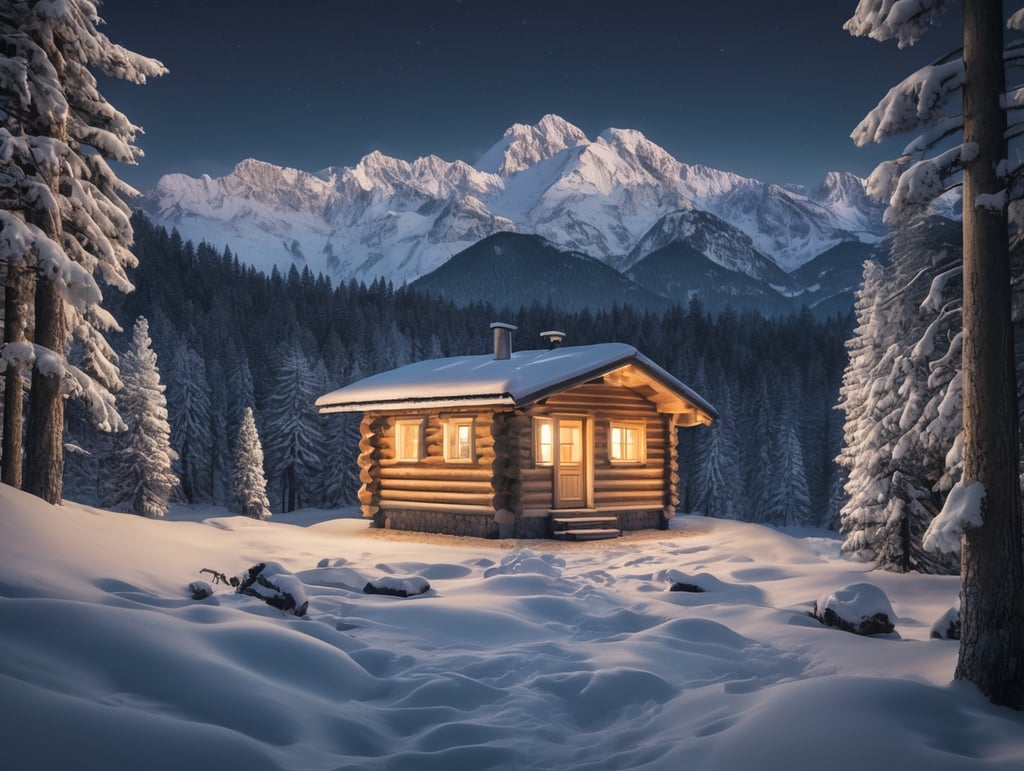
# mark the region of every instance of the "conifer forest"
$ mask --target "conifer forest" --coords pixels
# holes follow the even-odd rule
[[[716,516],[779,524],[837,526],[842,482],[833,459],[839,452],[843,421],[835,405],[847,357],[844,344],[851,331],[851,317],[817,321],[810,313],[767,319],[755,313],[709,315],[697,301],[659,314],[620,306],[609,311],[565,313],[547,304],[510,309],[479,305],[463,307],[384,282],[336,284],[293,266],[286,275],[258,273],[229,252],[204,243],[195,245],[136,216],[134,293],[112,298],[110,307],[126,334],[112,337],[115,348],[127,351],[133,320],[145,315],[163,383],[180,486],[174,494],[187,502],[215,502],[231,506],[234,447],[246,408],[252,407],[264,453],[271,510],[353,504],[358,486],[358,416],[319,416],[313,405],[316,396],[373,373],[425,358],[488,352],[491,320],[516,324],[515,348],[541,348],[540,330],[564,328],[570,344],[627,341],[710,399],[724,416],[714,427],[682,431],[682,508]],[[83,410],[70,405],[65,496],[89,503],[110,503],[107,456],[119,438],[93,429]]]

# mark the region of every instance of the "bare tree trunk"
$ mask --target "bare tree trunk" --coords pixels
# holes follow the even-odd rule
[[[964,299],[963,306],[964,482],[981,481],[986,493],[983,526],[967,531],[962,546],[962,632],[956,678],[972,681],[994,703],[1024,708],[1024,565],[1019,490],[1016,394],[1010,302],[1010,275],[1005,205],[978,206],[978,195],[998,193],[1006,184],[995,176],[996,163],[1005,158],[1005,115],[999,103],[1005,80],[1002,58],[1003,43],[1001,3],[985,0],[963,0],[965,82],[963,90],[964,141],[978,144],[978,157],[965,167],[963,217],[964,245],[963,269]]]
[[[53,504],[60,504],[62,495],[64,457],[63,450],[64,402],[61,392],[62,372],[50,372],[46,362],[40,363],[38,357],[32,372],[32,384],[29,403],[28,430],[26,444],[24,490]],[[63,299],[52,281],[41,278],[37,281],[35,296],[35,342],[53,352],[62,362],[67,338],[67,326]]]
[[[21,489],[23,478],[23,433],[24,401],[22,367],[10,363],[5,372],[4,415],[2,457],[0,464],[0,481],[13,487]],[[5,287],[5,317],[4,342],[23,342],[26,338],[26,331],[30,319],[29,306],[32,296],[32,270],[22,265],[8,263]]]

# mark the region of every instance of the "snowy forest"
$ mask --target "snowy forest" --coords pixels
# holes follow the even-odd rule
[[[714,427],[681,431],[683,509],[717,516],[776,524],[837,526],[841,492],[835,459],[841,445],[843,416],[834,408],[847,357],[843,344],[852,329],[850,317],[820,322],[809,313],[768,320],[756,313],[710,315],[697,301],[661,314],[620,307],[608,311],[567,313],[549,305],[510,309],[479,305],[463,307],[384,282],[338,284],[293,266],[286,275],[265,275],[245,266],[240,256],[204,243],[194,245],[137,215],[134,222],[138,268],[130,274],[136,291],[111,298],[110,308],[126,333],[110,337],[116,349],[128,352],[134,319],[145,316],[166,395],[170,440],[180,484],[173,493],[183,501],[235,505],[233,482],[235,447],[246,408],[252,408],[264,455],[270,505],[274,511],[353,504],[358,486],[358,416],[319,416],[312,404],[318,395],[368,375],[425,358],[487,352],[493,319],[516,324],[516,348],[540,347],[541,329],[565,328],[569,345],[620,341],[632,344],[713,402],[724,417]],[[112,455],[123,439],[93,429],[84,409],[70,405],[65,496],[83,502],[109,505],[120,502],[112,485]]]
[[[962,0],[963,48],[909,75],[888,92],[850,135],[858,146],[912,134],[901,156],[881,163],[865,182],[865,192],[887,203],[888,260],[867,262],[851,316],[819,322],[808,312],[775,319],[727,311],[712,316],[698,302],[657,313],[621,307],[605,312],[561,312],[555,307],[460,306],[384,282],[337,284],[298,267],[264,276],[218,244],[193,244],[133,214],[110,162],[137,163],[136,126],[102,97],[94,72],[138,84],[168,72],[162,63],[110,43],[92,0],[39,3],[17,0],[0,11],[0,192],[0,265],[4,286],[2,494],[41,500],[4,508],[12,524],[31,508],[66,521],[65,497],[155,518],[164,515],[170,495],[187,503],[220,504],[259,520],[280,511],[351,504],[357,483],[355,418],[321,418],[312,406],[318,393],[421,358],[486,352],[488,323],[499,320],[517,325],[520,349],[535,345],[540,329],[562,327],[572,343],[627,341],[711,400],[722,418],[680,437],[682,509],[714,518],[839,529],[845,555],[898,572],[960,573],[958,680],[969,680],[993,703],[1024,709],[1024,580],[1020,460],[1023,303],[1024,163],[1020,162],[1024,8],[1006,19],[998,2]],[[944,0],[862,0],[844,28],[854,35],[911,45],[952,5]],[[962,202],[960,223],[931,217],[935,200],[952,193]],[[4,562],[37,558],[16,539]],[[30,643],[6,659],[22,664]],[[19,629],[33,629],[29,614],[19,614]],[[778,577],[786,572],[752,570],[743,574]]]
[[[487,352],[491,319],[515,323],[517,348],[538,347],[541,329],[566,328],[574,345],[621,340],[634,345],[713,401],[723,417],[712,426],[680,431],[682,511],[767,524],[841,529],[847,554],[897,571],[957,572],[956,558],[923,549],[922,537],[960,473],[960,224],[936,218],[918,219],[894,230],[888,263],[868,262],[854,312],[822,322],[809,313],[767,319],[754,312],[709,314],[698,301],[661,313],[621,306],[607,312],[565,312],[546,304],[513,309],[479,305],[464,307],[385,282],[339,284],[293,266],[286,275],[259,273],[228,249],[187,242],[137,214],[134,222],[139,266],[131,275],[137,291],[115,298],[111,308],[125,330],[145,316],[164,383],[176,479],[173,495],[188,503],[218,503],[237,511],[244,506],[235,489],[237,443],[246,411],[251,409],[264,458],[269,503],[260,512],[353,505],[358,487],[358,416],[319,416],[312,404],[318,395],[371,374],[426,358]],[[82,502],[115,507],[127,505],[115,484],[123,437],[94,430],[83,408],[71,406],[65,495]],[[128,333],[112,337],[115,346],[130,355]]]

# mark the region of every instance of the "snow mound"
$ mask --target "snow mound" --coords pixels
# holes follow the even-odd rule
[[[873,579],[900,611],[905,638],[823,634],[820,626],[793,612],[824,583],[843,587],[857,566],[807,548],[801,539],[765,527],[686,516],[675,517],[668,532],[588,544],[532,543],[529,549],[476,539],[401,539],[337,512],[301,513],[301,524],[223,518],[237,527],[210,527],[200,508],[157,521],[69,504],[55,508],[0,484],[0,731],[5,769],[142,769],[164,771],[395,769],[788,769],[813,767],[826,757],[830,771],[863,771],[864,755],[846,751],[853,737],[870,737],[870,751],[884,769],[1015,771],[1024,766],[1024,715],[991,706],[972,687],[951,683],[956,646],[928,642],[928,626],[910,619],[939,617],[956,597],[959,582],[950,576],[878,574]],[[301,585],[310,604],[304,621],[230,590],[193,602],[182,589],[204,564],[241,574],[259,557]],[[697,580],[735,568],[748,576],[750,596],[727,584],[689,605],[664,589],[670,570]],[[437,592],[422,602],[383,601],[360,591],[369,577],[403,578],[429,576]]]
[[[498,575],[534,574],[557,578],[561,576],[561,569],[566,566],[565,560],[551,554],[536,554],[528,549],[516,550],[504,558],[498,566],[490,568],[484,572],[484,577],[488,578]]]
[[[815,602],[813,615],[827,625],[864,635],[883,634],[893,631],[896,615],[885,592],[873,584],[859,583],[823,595]]]
[[[418,576],[403,578],[399,578],[387,576],[368,582],[362,591],[367,594],[379,594],[402,597],[408,597],[423,594],[430,590],[430,584],[425,578]]]

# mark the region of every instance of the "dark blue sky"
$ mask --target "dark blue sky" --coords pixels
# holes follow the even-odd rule
[[[684,162],[700,163],[773,182],[815,184],[828,170],[839,169],[866,175],[880,159],[899,152],[903,143],[859,151],[848,137],[856,122],[903,76],[955,47],[960,13],[955,7],[942,25],[911,50],[851,37],[841,27],[856,6],[855,0],[623,0],[611,1],[348,0],[103,0],[106,35],[136,51],[160,58],[171,73],[142,87],[104,80],[100,88],[111,102],[147,131],[140,142],[147,155],[138,168],[119,167],[123,179],[145,190],[166,172],[222,175],[247,156],[310,171],[353,164],[373,149],[408,160],[427,154],[473,162],[514,122],[533,123],[546,113],[558,113],[593,137],[606,127],[636,128]]]

